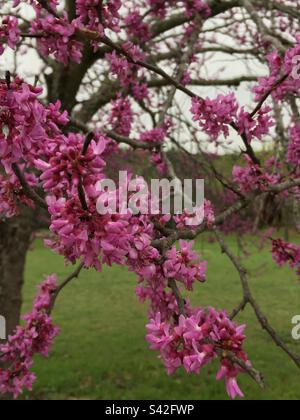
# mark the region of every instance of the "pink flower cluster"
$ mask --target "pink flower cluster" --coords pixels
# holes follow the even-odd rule
[[[6,16],[8,17],[3,18],[2,23],[0,23],[0,54],[1,56],[4,52],[5,48],[4,50],[3,44],[7,44],[11,49],[15,49],[15,47],[19,41],[21,32],[18,26],[18,20],[16,17],[10,16]]]
[[[151,156],[151,162],[153,163],[157,170],[160,175],[162,175],[166,174],[167,170],[167,166],[160,152],[156,151],[154,151]]]
[[[54,275],[49,277],[43,282],[39,288],[39,292],[34,302],[33,310],[22,318],[26,325],[17,327],[14,335],[10,336],[7,343],[0,346],[0,353],[1,361],[8,367],[0,368],[0,394],[11,394],[16,398],[22,393],[23,389],[31,390],[36,376],[29,370],[32,368],[34,355],[38,354],[47,357],[54,340],[59,333],[59,329],[55,327],[50,316],[48,314],[51,304],[52,295],[55,291],[57,286],[57,279]]]
[[[174,220],[176,224],[177,229],[182,229],[200,227],[198,226],[205,222],[210,229],[213,226],[215,221],[215,213],[214,208],[212,204],[209,200],[205,199],[203,205],[198,207],[199,208],[194,208],[193,212],[186,210],[183,211],[183,214],[174,216]]]
[[[16,162],[22,157],[27,155],[42,137],[44,131],[38,123],[42,107],[37,105],[37,97],[41,94],[41,89],[36,89],[24,83],[20,79],[16,79],[11,85],[10,90],[5,82],[0,82],[0,106],[2,111],[0,115],[0,125],[1,129],[0,136],[0,157],[4,166],[9,169],[10,164]]]
[[[46,244],[58,253],[64,255],[67,261],[74,263],[82,257],[86,267],[93,267],[100,271],[103,263],[110,265],[115,264],[128,265],[130,269],[140,276],[147,277],[155,271],[154,263],[159,257],[157,250],[151,246],[153,227],[149,221],[138,217],[133,217],[131,212],[124,214],[112,214],[100,215],[96,207],[102,199],[104,207],[109,201],[109,193],[103,193],[99,195],[92,186],[86,193],[95,192],[94,197],[90,193],[88,204],[88,210],[84,210],[78,198],[71,198],[67,200],[63,198],[57,199],[53,197],[48,197],[49,212],[51,216],[51,223],[50,230],[57,235],[57,239],[46,241]]]
[[[126,26],[126,30],[129,36],[133,38],[138,40],[141,43],[147,42],[150,39],[151,35],[150,28],[148,24],[144,22],[143,23],[143,19],[141,15],[138,11],[134,11],[129,14],[129,15],[125,17],[124,22]]]
[[[75,263],[79,258],[83,258],[86,267],[94,267],[100,271],[101,269],[101,264],[99,260],[101,255],[102,243],[101,238],[104,234],[104,230],[105,224],[108,220],[101,219],[99,215],[97,216],[96,209],[89,205],[89,211],[83,210],[80,199],[76,196],[70,199],[62,198],[48,197],[47,201],[51,218],[50,230],[56,235],[55,239],[45,241],[46,245],[50,247],[56,252],[64,256],[66,260]],[[121,228],[116,222],[115,230],[119,233]],[[120,251],[116,252],[116,260],[120,260]],[[108,243],[104,239],[104,246]],[[106,229],[109,230],[109,224]]]
[[[211,14],[211,10],[209,6],[206,1],[200,0],[185,0],[185,12],[188,17],[191,17],[198,13],[202,15],[204,18],[208,18]]]
[[[199,122],[200,127],[215,141],[222,133],[227,138],[229,134],[229,125],[233,123],[237,113],[238,107],[235,95],[233,93],[226,96],[220,95],[215,99],[210,99],[208,98],[204,100],[196,97],[192,99],[191,113],[194,115],[193,120]]]
[[[106,147],[106,140],[103,138],[99,141],[92,140],[85,154],[83,153],[85,137],[79,134],[72,133],[67,136],[59,135],[47,146],[51,148],[51,154],[47,160],[39,159],[34,159],[34,166],[43,173],[40,177],[45,191],[59,197],[65,194],[72,195],[76,195],[79,182],[82,181],[84,187],[89,188],[89,186],[93,186],[102,179],[102,175],[105,163],[101,156],[104,152]]]
[[[56,60],[66,65],[68,64],[70,60],[79,63],[82,55],[83,44],[74,38],[76,27],[75,23],[69,23],[68,18],[66,14],[58,19],[54,16],[49,14],[44,15],[40,10],[37,10],[37,17],[31,24],[30,32],[33,34],[43,34],[44,36],[37,39],[38,48],[41,54],[46,57],[52,55],[56,58]]]
[[[18,215],[20,210],[19,207],[20,204],[24,204],[30,207],[34,207],[34,203],[27,196],[24,192],[22,186],[17,178],[14,174],[6,175],[2,175],[0,172],[0,216],[3,217],[10,218]],[[25,171],[25,177],[27,184],[31,187],[35,187],[37,184],[37,180],[34,174],[26,173]]]
[[[164,142],[166,135],[166,130],[162,128],[154,128],[154,129],[144,132],[140,134],[140,139],[141,141],[146,143],[150,143],[154,145],[160,145]]]
[[[207,261],[199,262],[199,257],[197,253],[193,251],[194,242],[188,242],[181,240],[179,244],[179,250],[174,247],[166,253],[166,261],[163,266],[164,274],[166,278],[170,279],[174,279],[179,282],[181,282],[185,285],[186,289],[191,291],[193,288],[193,284],[196,280],[202,282],[204,282],[206,278]]]
[[[199,374],[202,368],[210,363],[214,360],[220,357],[221,366],[216,379],[225,379],[228,394],[233,399],[237,396],[244,396],[239,388],[237,382],[237,376],[244,371],[238,366],[232,362],[227,354],[232,352],[238,359],[251,366],[247,356],[243,349],[245,326],[238,326],[230,321],[226,313],[217,311],[211,307],[207,311],[201,308],[192,310],[190,315],[186,317],[180,316],[178,324],[173,324],[169,322],[163,321],[159,312],[150,322],[147,326],[148,334],[146,338],[149,343],[151,349],[160,351],[160,355],[164,363],[169,374],[173,374],[179,367],[183,366],[186,372]]]
[[[251,143],[252,139],[257,138],[255,139],[261,140],[263,136],[269,134],[270,128],[275,125],[274,121],[270,115],[269,115],[272,110],[270,107],[262,107],[258,112],[255,117],[252,117],[250,113],[247,112],[242,108],[238,116],[237,127],[238,125],[239,134],[246,136],[248,143]]]
[[[110,63],[111,69],[112,74],[118,76],[123,87],[128,87],[130,84],[130,65],[127,60],[127,59],[119,55],[114,51],[110,54],[107,54],[107,58]]]
[[[300,124],[295,124],[290,130],[290,139],[288,147],[287,156],[287,161],[292,164],[299,168],[300,160]]]
[[[148,281],[147,284],[140,284],[136,289],[136,294],[141,303],[143,304],[148,300],[150,304],[150,309],[148,313],[150,319],[157,317],[156,316],[159,312],[163,321],[171,319],[173,315],[174,316],[179,317],[179,312],[178,305],[175,297],[171,290],[167,291],[167,282],[163,278],[158,281],[157,279],[153,279],[152,281]]]
[[[193,120],[198,121],[201,128],[215,141],[222,133],[225,137],[229,137],[229,127],[232,126],[237,127],[239,134],[246,136],[249,143],[255,138],[261,140],[263,136],[268,134],[271,127],[274,126],[274,121],[270,115],[271,109],[270,107],[262,107],[254,117],[243,108],[238,112],[239,107],[234,92],[226,96],[220,95],[215,99],[209,99],[193,98],[191,112],[194,115]]]
[[[175,0],[147,0],[147,4],[148,3],[153,14],[161,18],[162,18],[166,17],[168,5],[169,6],[175,3]]]
[[[45,56],[53,55],[59,61],[66,65],[71,61],[80,62],[82,53],[83,45],[80,41],[76,40],[75,35],[78,29],[88,30],[97,32],[99,36],[104,36],[104,32],[106,28],[119,33],[119,10],[122,4],[120,0],[109,0],[104,3],[99,0],[76,0],[76,8],[77,18],[70,22],[66,13],[58,17],[53,14],[49,13],[36,1],[29,1],[36,13],[36,18],[30,22],[30,33],[37,36],[37,42],[40,53]],[[17,19],[13,18],[9,18],[0,29],[0,37],[7,41],[8,44],[12,49],[19,40],[20,31],[17,27]],[[57,12],[58,1],[51,0],[49,6],[54,12]],[[17,0],[14,3],[14,7],[19,5],[21,1]],[[93,41],[92,44],[97,48],[97,42]],[[2,28],[3,34],[1,33]]]
[[[53,55],[59,61],[66,65],[71,61],[80,62],[82,53],[83,45],[81,42],[75,39],[75,34],[78,29],[88,30],[97,32],[99,36],[104,36],[105,29],[108,28],[116,32],[120,32],[119,23],[119,11],[122,5],[121,0],[109,0],[104,3],[99,0],[76,0],[76,8],[77,18],[70,22],[66,13],[58,17],[53,14],[49,13],[37,1],[29,1],[36,13],[36,18],[30,22],[30,33],[37,36],[37,42],[40,53],[45,56]],[[12,49],[19,40],[20,31],[17,27],[17,19],[13,18],[8,18],[0,28],[0,36]],[[57,12],[58,1],[52,0],[46,4],[55,12]],[[20,4],[20,0],[14,0],[14,8]],[[97,48],[97,42],[93,41],[92,44]],[[1,46],[0,53],[3,52]]]
[[[280,180],[280,174],[270,174],[264,171],[260,165],[252,164],[254,163],[247,156],[246,159],[247,167],[234,166],[232,174],[235,182],[239,185],[241,192],[245,193],[249,193],[256,190],[264,191],[268,186],[277,184]]]
[[[232,126],[237,128],[240,135],[245,135],[249,144],[255,138],[261,140],[263,136],[269,134],[270,128],[274,126],[274,122],[269,113],[273,110],[269,107],[264,107],[258,110],[255,116],[253,116],[242,107],[238,112],[239,108],[234,92],[226,96],[222,95],[218,95],[216,99],[209,99],[193,98],[192,102],[191,113],[194,115],[193,120],[198,121],[200,126],[213,140],[217,140],[222,133],[225,137],[229,137],[229,127]]]
[[[4,82],[0,80],[0,106],[1,110],[0,119],[0,156],[1,162],[8,174],[11,174],[11,165],[25,159],[28,164],[32,164],[33,160],[42,153],[49,146],[47,141],[61,133],[58,126],[67,122],[67,114],[59,112],[60,103],[59,102],[46,108],[38,99],[43,90],[24,83],[22,79],[17,78],[12,81],[9,86]]]
[[[112,126],[112,130],[118,134],[123,135],[128,137],[130,134],[133,121],[133,113],[131,105],[129,98],[120,98],[112,102],[112,107],[111,112],[109,118],[109,122]]]
[[[273,98],[278,101],[284,99],[285,96],[289,94],[297,94],[300,88],[299,62],[298,58],[300,55],[300,38],[298,37],[296,45],[292,48],[286,51],[286,52],[283,58],[277,51],[274,51],[267,56],[270,70],[270,75],[259,79],[259,84],[253,88],[253,91],[256,95],[256,100],[260,101],[267,92],[271,92]],[[286,80],[279,85],[278,86],[278,81],[283,75],[287,76]]]
[[[204,216],[206,223],[208,227],[212,227],[215,223],[215,210],[213,205],[209,200],[205,199],[204,204]]]
[[[81,25],[89,30],[98,32],[102,37],[106,28],[108,28],[118,33],[120,29],[119,26],[119,11],[122,5],[121,0],[108,0],[104,2],[100,0],[76,0],[76,11]]]
[[[118,77],[119,82],[123,88],[128,89],[132,91],[133,95],[138,101],[142,101],[148,99],[149,94],[147,84],[140,82],[138,76],[140,71],[139,67],[120,55],[115,51],[111,53],[106,55],[106,57],[110,64],[111,73]],[[144,59],[144,54],[138,47],[133,44],[129,42],[124,44],[123,47],[124,51],[130,56],[133,61],[142,60]]]
[[[260,101],[267,92],[272,91],[273,87],[277,81],[282,69],[282,65],[283,63],[281,58],[277,51],[275,51],[270,54],[267,57],[270,69],[270,76],[261,78],[259,80],[259,84],[253,88],[253,91],[256,95],[256,101]],[[273,97],[278,97],[282,96],[282,87],[280,85],[279,90],[272,92]]]
[[[277,239],[272,241],[272,254],[275,261],[281,267],[287,264],[293,269],[297,268],[297,274],[300,280],[300,246],[292,243],[287,243],[281,239]]]

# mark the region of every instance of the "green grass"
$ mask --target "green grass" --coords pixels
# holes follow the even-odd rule
[[[57,303],[54,319],[61,328],[61,333],[48,360],[37,358],[34,368],[38,376],[32,395],[28,394],[25,398],[44,399],[169,399],[182,400],[187,399],[212,400],[227,399],[223,383],[215,382],[216,364],[204,370],[200,376],[188,376],[182,371],[168,378],[156,353],[148,350],[144,338],[145,334],[146,308],[137,301],[134,291],[136,283],[134,275],[120,267],[104,268],[103,273],[86,271],[64,291]],[[250,256],[246,262],[253,291],[273,325],[294,350],[300,352],[300,343],[291,339],[291,318],[300,312],[300,288],[295,274],[287,269],[278,269],[274,264],[267,250],[262,252],[252,246]],[[263,372],[268,388],[262,392],[248,376],[241,378],[240,383],[248,399],[291,400],[300,398],[300,373],[284,353],[276,347],[258,325],[249,307],[237,320],[241,323],[247,322],[247,350],[255,366]],[[232,310],[241,299],[241,290],[238,277],[225,255],[221,255],[217,245],[205,242],[197,244],[209,263],[208,281],[205,285],[198,284],[192,300],[194,304]],[[66,267],[62,258],[56,256],[38,241],[34,249],[28,256],[24,294],[24,312],[29,309],[37,284],[44,275],[55,273],[62,279],[72,271],[72,267]],[[235,247],[234,241],[230,239],[230,243]]]

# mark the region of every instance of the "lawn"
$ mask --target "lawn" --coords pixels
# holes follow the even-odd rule
[[[223,383],[215,382],[216,365],[203,370],[200,376],[189,376],[180,370],[173,377],[168,377],[156,353],[148,350],[144,339],[147,308],[138,302],[134,292],[136,283],[134,275],[120,267],[104,268],[102,273],[86,271],[64,291],[57,303],[54,319],[61,328],[61,335],[57,340],[49,360],[37,358],[35,368],[38,378],[32,393],[25,398],[44,399],[170,399],[178,400],[193,399],[212,400],[227,399]],[[250,247],[251,255],[245,262],[248,269],[253,290],[270,321],[292,348],[300,353],[300,343],[291,339],[291,318],[300,312],[300,287],[295,274],[287,269],[278,269],[274,264],[268,251],[259,251],[254,247]],[[247,322],[247,350],[255,366],[263,372],[268,387],[263,392],[245,375],[239,382],[249,399],[295,400],[300,398],[300,373],[284,353],[275,347],[268,336],[260,329],[250,308],[238,317],[239,324]],[[203,285],[197,284],[193,299],[194,304],[232,310],[241,299],[241,290],[238,277],[226,256],[220,254],[218,245],[205,242],[198,242],[198,248],[209,262],[208,282]],[[29,254],[27,262],[23,311],[28,311],[37,284],[44,275],[55,273],[62,279],[72,271],[72,267],[66,267],[62,258],[43,247],[41,241],[37,241],[34,248]],[[229,239],[230,244],[235,247],[234,239]]]

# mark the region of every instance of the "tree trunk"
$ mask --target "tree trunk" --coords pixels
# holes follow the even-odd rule
[[[15,218],[3,221],[0,221],[0,315],[4,317],[6,321],[6,333],[11,334],[15,327],[19,323],[22,301],[22,288],[24,280],[24,272],[26,256],[30,243],[30,239],[33,229],[33,212],[28,209],[23,209],[21,215]]]

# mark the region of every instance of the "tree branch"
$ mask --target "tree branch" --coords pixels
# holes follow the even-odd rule
[[[48,210],[48,206],[45,200],[33,189],[28,185],[24,176],[20,170],[17,164],[12,164],[12,168],[22,187],[24,192],[27,196],[29,198],[36,204],[40,207],[45,209]]]
[[[62,291],[69,283],[75,279],[77,279],[79,276],[84,267],[84,263],[81,263],[72,274],[71,274],[57,287],[52,296],[52,297],[48,313],[51,314],[53,310],[57,299],[59,295]]]
[[[245,307],[247,303],[251,305],[259,322],[262,327],[268,334],[276,345],[282,349],[296,365],[300,370],[300,355],[294,354],[279,336],[272,326],[271,326],[254,297],[250,289],[248,278],[247,270],[243,267],[238,259],[231,251],[220,234],[218,232],[216,228],[214,231],[217,239],[220,245],[222,252],[226,254],[231,261],[234,266],[237,270],[239,274],[243,290],[243,298],[244,300],[243,307]]]

